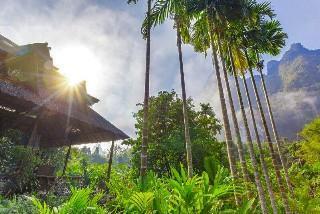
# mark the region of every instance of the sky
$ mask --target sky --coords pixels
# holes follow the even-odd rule
[[[146,2],[142,0],[136,5],[127,5],[125,0],[0,0],[0,34],[20,45],[39,42],[48,42],[55,65],[65,74],[69,74],[74,79],[86,79],[88,92],[99,99],[99,103],[94,105],[94,109],[111,122],[131,136],[135,137],[133,113],[137,111],[137,103],[142,102],[144,93],[145,51],[145,43],[140,33],[140,26],[145,14]],[[320,49],[320,33],[319,29],[320,21],[320,0],[303,1],[299,0],[272,0],[271,4],[289,37],[282,53],[288,49],[292,43],[300,42],[309,49]],[[175,34],[171,21],[167,21],[164,25],[152,31],[151,48],[151,64],[150,89],[151,95],[156,95],[158,91],[175,89],[180,95],[180,81]],[[210,58],[193,52],[192,48],[188,46],[183,46],[187,95],[193,97],[196,103],[205,102],[210,102],[219,117],[220,114],[219,101],[215,81],[215,77],[212,72]],[[281,55],[272,58],[266,55],[266,60],[279,59]]]

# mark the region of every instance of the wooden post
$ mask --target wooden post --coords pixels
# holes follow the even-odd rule
[[[71,140],[70,142],[66,156],[64,164],[63,173],[62,171],[62,176],[61,176],[62,178],[65,174],[65,173],[67,166],[68,161],[70,156],[71,150]]]
[[[38,125],[40,121],[44,114],[44,111],[41,107],[39,114],[35,120],[31,134],[31,135],[26,145],[25,144],[25,148],[27,146],[31,146],[33,148],[38,145],[39,146],[41,136],[38,133]]]
[[[111,171],[113,158],[114,150],[114,140],[112,140],[112,144],[111,145],[109,159],[108,163],[107,178],[107,182],[109,182],[111,175]]]

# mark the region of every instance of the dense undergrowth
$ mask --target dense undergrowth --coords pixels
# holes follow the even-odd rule
[[[171,167],[169,172],[160,173],[150,170],[143,183],[137,174],[138,166],[133,162],[124,163],[118,160],[131,159],[128,150],[119,149],[114,162],[110,182],[106,176],[107,164],[105,159],[97,150],[91,154],[86,148],[73,148],[66,174],[70,176],[79,176],[83,178],[81,183],[66,181],[58,183],[47,192],[38,190],[38,184],[34,174],[40,162],[55,165],[57,175],[61,174],[65,150],[46,151],[32,150],[14,145],[17,133],[10,131],[1,140],[1,171],[14,175],[19,169],[21,176],[13,179],[7,188],[12,190],[10,194],[2,196],[0,202],[0,213],[14,213],[29,214],[33,213],[48,214],[58,213],[63,214],[90,213],[261,213],[256,191],[253,182],[247,184],[239,178],[233,181],[229,173],[228,166],[219,160],[219,156],[199,157],[203,159],[203,169],[189,179],[183,165]],[[294,190],[294,194],[289,196],[291,209],[298,213],[320,213],[320,149],[319,145],[320,139],[320,118],[305,126],[300,135],[301,139],[296,142],[288,142],[282,145],[282,149],[289,164],[289,173]],[[270,174],[280,214],[284,212],[274,172],[270,169]],[[253,167],[248,161],[249,177],[253,181]],[[240,199],[240,204],[236,206],[235,195]],[[268,167],[272,169],[271,159],[267,159]],[[158,167],[159,162],[148,167]],[[226,149],[213,146],[214,149]],[[268,155],[266,147],[264,151]],[[263,185],[266,191],[265,182]],[[131,156],[136,154],[131,152]]]

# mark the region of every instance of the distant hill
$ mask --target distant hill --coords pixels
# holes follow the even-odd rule
[[[279,133],[282,137],[286,137],[290,139],[295,139],[297,135],[295,134],[302,129],[305,124],[309,122],[320,113],[320,50],[308,50],[299,43],[291,44],[291,48],[285,53],[280,61],[270,61],[267,65],[267,73],[265,77],[266,82],[271,101],[272,106]],[[261,83],[259,75],[255,76],[259,88],[261,88]],[[249,85],[252,98],[254,98],[253,90],[250,83]],[[261,89],[261,96],[264,101],[264,96]],[[258,112],[256,112],[258,120],[260,121],[258,114]],[[234,98],[236,98],[236,94],[234,92]],[[239,114],[239,118],[241,118],[240,112]],[[243,87],[241,84],[243,93]]]

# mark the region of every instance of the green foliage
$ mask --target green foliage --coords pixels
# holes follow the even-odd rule
[[[5,192],[12,192],[10,193],[18,192],[31,191],[37,184],[35,177],[35,171],[37,166],[41,161],[40,157],[36,155],[32,149],[21,146],[17,146],[16,144],[21,141],[21,133],[13,130],[9,130],[0,140],[0,168],[1,174],[3,174],[9,178],[9,182],[6,183]]]
[[[142,188],[140,180],[132,181],[132,178],[128,178],[128,174],[118,173],[120,174],[112,174],[115,181],[111,181],[109,188],[110,192],[114,199],[108,202],[107,208],[109,212],[117,213],[121,212],[128,213],[218,213],[222,211],[229,211],[234,210],[233,195],[235,189],[237,194],[241,194],[241,189],[237,187],[235,188],[225,168],[215,162],[216,172],[212,178],[214,181],[214,186],[210,183],[209,175],[204,171],[201,175],[196,175],[189,179],[182,164],[179,171],[174,168],[170,169],[170,176],[161,178],[157,177],[155,173],[149,171],[145,184]],[[251,203],[244,205],[243,209],[252,211],[253,207]]]
[[[37,208],[37,212],[40,214],[53,214],[55,209],[56,212],[57,209],[56,208],[53,210],[51,210],[49,206],[44,202],[42,202],[39,200],[35,198],[31,198],[31,199],[33,203],[36,207]]]
[[[113,198],[112,200],[108,202],[108,208],[110,212],[114,212],[117,213],[124,209],[122,208],[128,205],[128,200],[131,196],[133,192],[139,192],[141,188],[138,187],[140,183],[138,179],[135,179],[133,171],[129,169],[125,166],[118,166],[112,171],[111,178],[112,178],[108,184],[109,192],[111,194]]]
[[[42,149],[38,151],[39,155],[41,159],[41,165],[46,165],[51,166],[55,168],[55,171],[61,170],[63,168],[65,156],[63,148],[49,148],[45,149]]]
[[[293,184],[295,192],[295,197],[292,202],[297,208],[300,213],[319,213],[320,211],[320,158],[319,154],[320,150],[319,144],[320,136],[320,118],[316,118],[315,120],[306,125],[300,133],[301,141],[291,144],[287,145],[289,153],[293,163],[289,170]]]
[[[99,200],[102,198],[102,193],[96,194],[92,197],[91,194],[93,193],[91,189],[87,188],[84,189],[72,189],[72,194],[70,198],[64,203],[58,207],[56,207],[50,208],[46,203],[34,198],[31,199],[34,204],[37,208],[38,213],[41,214],[95,214],[104,213],[104,209],[98,205]]]
[[[11,199],[0,198],[0,213],[7,214],[32,214],[36,213],[36,206],[34,206],[32,202],[25,196],[16,196]]]
[[[152,192],[136,192],[130,197],[129,201],[130,207],[129,205],[128,211],[131,213],[152,213],[152,211],[153,201],[154,197]]]
[[[105,184],[107,172],[107,165],[105,164],[101,165],[103,164],[92,163],[94,164],[89,164],[87,171],[88,176],[89,180],[90,187],[94,188],[96,187],[100,187],[100,189],[105,189]]]
[[[295,154],[307,162],[307,164],[315,164],[320,162],[320,117],[318,118],[317,118],[313,121],[305,126],[303,130],[301,131],[300,136],[302,137],[302,141],[301,146],[297,153]]]
[[[155,97],[151,97],[149,103],[149,130],[148,163],[148,167],[159,175],[170,174],[170,167],[179,168],[181,163],[186,163],[185,151],[184,132],[182,102],[174,91],[170,92],[161,92]],[[190,134],[192,145],[192,155],[197,158],[192,159],[195,172],[200,172],[204,170],[204,157],[211,156],[221,160],[222,165],[227,165],[227,160],[223,143],[218,142],[215,136],[219,133],[221,126],[209,104],[201,104],[200,109],[196,111],[192,99],[188,99],[188,112],[190,128]],[[140,164],[140,153],[142,136],[143,118],[143,111],[141,108],[134,116],[136,120],[136,127],[138,136],[136,140],[131,139],[123,143],[132,146],[132,152],[133,156],[132,163],[137,170]]]

